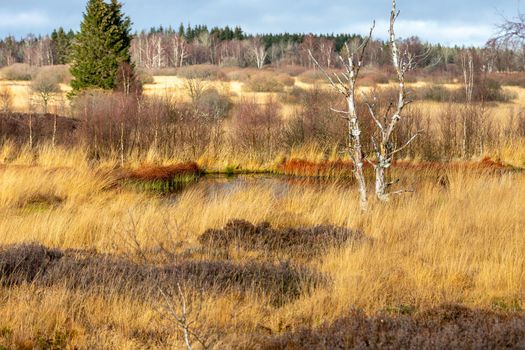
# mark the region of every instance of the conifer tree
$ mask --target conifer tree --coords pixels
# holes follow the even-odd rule
[[[53,48],[53,58],[54,64],[65,64],[69,63],[71,45],[74,39],[75,34],[72,30],[66,33],[62,27],[61,27],[52,31],[51,37]]]
[[[122,13],[122,4],[115,0],[107,3],[103,0],[89,0],[86,9],[80,31],[72,48],[72,61],[71,72],[74,78],[71,84],[75,92],[91,88],[112,89],[116,88],[118,71],[121,65],[132,67],[130,54],[129,50],[132,38],[130,34],[131,26],[131,20]]]

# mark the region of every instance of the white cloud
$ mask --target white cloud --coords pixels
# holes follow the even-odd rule
[[[489,38],[494,34],[494,27],[490,25],[480,24],[470,24],[451,22],[428,21],[414,20],[398,20],[396,23],[396,36],[405,38],[413,36],[417,36],[427,41],[449,45],[484,45]],[[385,21],[380,21],[376,23],[375,37],[386,38],[388,30],[389,23]],[[371,24],[361,24],[344,29],[348,32],[356,32],[364,34],[369,30]]]
[[[0,28],[19,28],[27,26],[34,27],[44,26],[50,24],[51,22],[50,18],[43,14],[39,12],[29,12],[7,13],[2,11],[0,14]]]

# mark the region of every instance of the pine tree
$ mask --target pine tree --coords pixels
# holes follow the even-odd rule
[[[107,3],[103,0],[89,0],[86,9],[80,31],[72,48],[72,61],[71,72],[74,78],[71,84],[75,92],[91,88],[112,89],[116,88],[119,66],[127,66],[132,67],[130,54],[129,50],[132,38],[130,34],[131,24],[129,17],[124,16],[122,12],[122,5],[116,0]]]
[[[69,63],[71,45],[74,38],[74,33],[71,31],[67,34],[61,26],[58,30],[56,29],[52,32],[51,36],[53,52],[53,59],[55,64],[65,64]]]

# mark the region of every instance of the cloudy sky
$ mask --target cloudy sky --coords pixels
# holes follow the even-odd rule
[[[390,1],[385,0],[130,0],[124,0],[124,9],[134,22],[134,28],[138,30],[160,25],[177,27],[181,22],[194,24],[221,25],[240,25],[249,33],[284,32],[312,32],[316,33],[343,32],[365,34],[373,20],[377,21],[376,37],[384,37],[386,32]],[[404,37],[416,35],[427,41],[464,45],[483,45],[494,32],[494,25],[501,21],[501,16],[513,17],[521,6],[518,0],[398,0],[398,8],[402,11],[398,26],[399,35]],[[84,8],[87,0],[20,0],[12,1],[0,0],[0,36],[11,34],[19,37],[28,33],[45,34],[59,26],[78,29]]]

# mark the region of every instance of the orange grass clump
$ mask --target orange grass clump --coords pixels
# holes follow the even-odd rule
[[[300,159],[294,159],[281,163],[277,168],[280,173],[291,176],[324,177],[344,178],[352,176],[353,164],[350,160],[341,160],[316,162]],[[423,161],[394,161],[392,165],[393,169],[421,171],[473,170],[488,171],[499,171],[510,170],[511,168],[499,161],[495,161],[487,156],[480,161],[437,162]],[[364,168],[371,168],[370,164],[366,163]]]
[[[343,160],[330,161],[314,162],[306,160],[296,159],[292,159],[283,163],[278,166],[278,171],[286,175],[299,176],[328,177],[348,177],[352,176],[353,165],[351,161]]]
[[[192,162],[187,162],[173,165],[165,166],[144,166],[128,173],[125,178],[134,180],[145,181],[169,181],[175,178],[185,176],[200,175],[202,172],[196,163]]]

